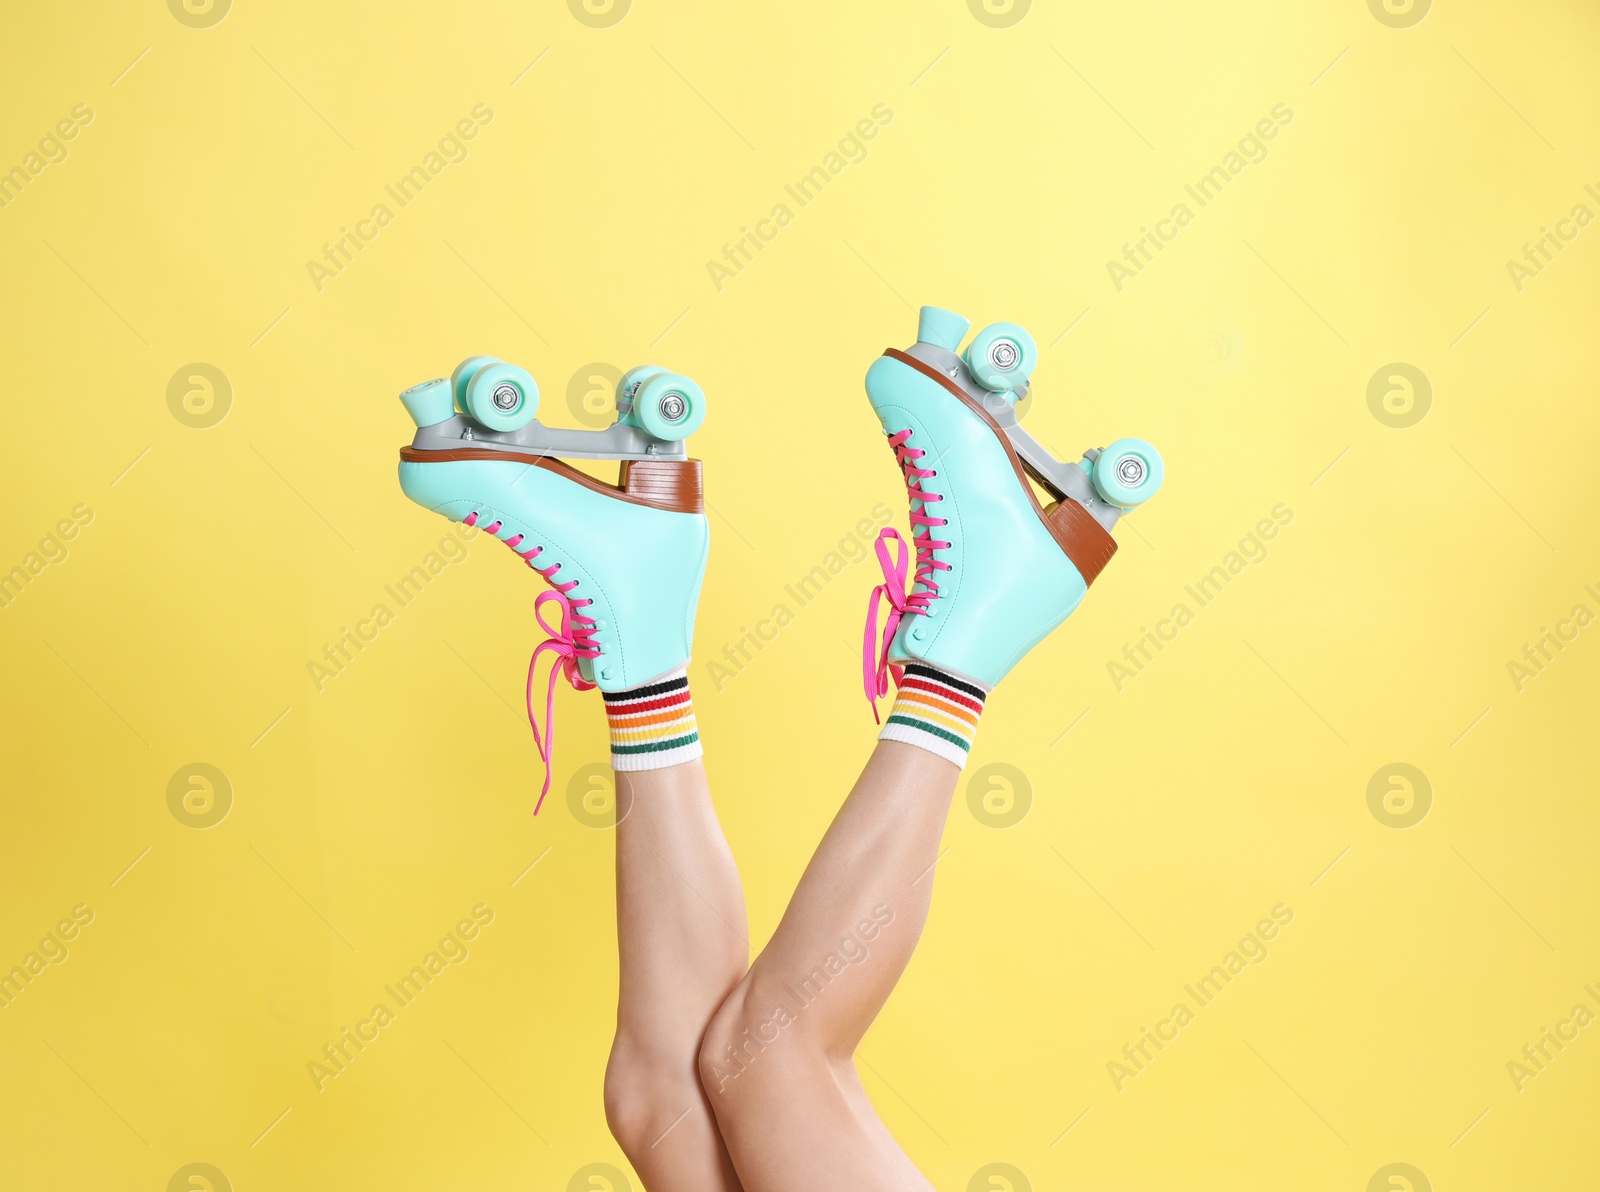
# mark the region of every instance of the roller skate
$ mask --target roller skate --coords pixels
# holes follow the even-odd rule
[[[1110,530],[1122,516],[1155,494],[1163,480],[1163,461],[1154,447],[1139,439],[1121,439],[1070,464],[1057,460],[1019,425],[1015,406],[1027,393],[1038,350],[1026,330],[1005,322],[985,327],[960,351],[970,321],[949,311],[922,307],[917,343],[905,351],[890,349],[869,368],[865,387],[906,481],[916,562],[908,576],[909,548],[895,529],[883,529],[875,546],[885,579],[870,595],[863,646],[865,691],[876,715],[876,698],[887,694],[890,674],[901,685],[905,665],[919,664],[987,689],[993,688],[1033,646],[1070,615],[1117,549]],[[1053,500],[1044,506],[1027,481],[1030,476]]]
[[[690,655],[695,614],[709,549],[709,530],[703,507],[701,462],[688,458],[684,440],[704,422],[706,398],[694,381],[656,366],[639,366],[623,375],[616,390],[617,422],[602,431],[545,427],[536,420],[539,390],[527,370],[483,355],[462,362],[449,379],[432,379],[399,395],[417,427],[413,442],[400,450],[399,479],[406,496],[430,510],[497,536],[551,586],[534,601],[534,617],[547,636],[533,651],[528,673],[527,711],[545,775],[540,804],[551,783],[554,691],[559,674],[578,690],[628,691],[684,666]],[[618,481],[607,485],[558,459],[620,460]],[[542,727],[535,706],[535,673],[542,655],[552,654]]]

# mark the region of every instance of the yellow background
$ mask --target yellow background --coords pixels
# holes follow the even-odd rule
[[[856,652],[873,563],[852,565],[803,611],[784,594],[882,502],[905,509],[860,383],[877,352],[912,341],[920,302],[1029,326],[1042,348],[1028,426],[1062,456],[1133,433],[1165,452],[1167,487],[1117,532],[1122,549],[1079,612],[992,697],[965,784],[950,823],[931,922],[917,958],[862,1049],[864,1081],[896,1135],[940,1189],[964,1189],[987,1164],[1009,1163],[1026,1181],[977,1175],[974,1188],[1364,1189],[1387,1164],[1412,1164],[1435,1189],[1591,1188],[1599,1159],[1600,1029],[1591,1026],[1518,1092],[1506,1064],[1600,986],[1594,854],[1599,627],[1590,627],[1519,691],[1506,665],[1580,603],[1600,614],[1595,320],[1600,227],[1588,227],[1519,292],[1505,263],[1599,188],[1600,13],[1576,0],[1523,9],[1439,1],[1419,24],[1380,22],[1365,4],[1039,4],[1018,24],[984,24],[963,4],[685,5],[639,0],[619,25],[590,28],[562,4],[238,4],[202,28],[152,0],[112,6],[10,5],[0,40],[0,168],[11,169],[80,102],[94,118],[0,215],[7,409],[0,571],[18,566],[77,504],[94,518],[0,616],[5,665],[5,824],[0,836],[0,964],[9,970],[79,903],[95,918],[0,1016],[0,1187],[162,1189],[188,1163],[211,1163],[236,1189],[564,1189],[587,1164],[623,1164],[599,1110],[615,987],[610,834],[573,814],[568,783],[607,755],[595,698],[561,694],[555,790],[532,819],[539,769],[520,706],[535,586],[485,539],[403,610],[384,595],[449,529],[401,498],[393,470],[411,428],[394,394],[478,351],[524,363],[542,383],[545,421],[577,426],[568,379],[655,360],[698,378],[713,407],[691,449],[706,460],[715,539],[691,672],[716,800],[744,876],[758,948],[872,742]],[[305,1067],[479,902],[495,917],[456,965],[320,1093]],[[1294,922],[1121,1092],[1106,1067],[1279,902]],[[320,290],[306,266],[481,102],[494,117],[454,163]],[[1281,102],[1293,121],[1120,292],[1105,266]],[[1121,692],[1106,667],[1281,502],[1293,522]],[[706,267],[881,102],[894,117],[850,167],[720,290]],[[1420,768],[1433,792],[1427,816],[1403,831],[1368,810],[1368,780],[1396,760]],[[226,819],[201,831],[168,809],[167,784],[195,761],[220,768],[233,794]],[[1394,361],[1420,368],[1433,390],[1426,418],[1398,429],[1368,408],[1368,380]],[[220,369],[232,391],[225,419],[196,428],[170,412],[168,380],[193,361]],[[394,622],[318,692],[306,664],[382,601]],[[795,621],[720,690],[707,666],[782,601]],[[985,785],[998,762],[1024,781]]]

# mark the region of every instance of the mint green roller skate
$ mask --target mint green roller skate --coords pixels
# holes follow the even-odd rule
[[[1117,548],[1109,530],[1123,514],[1153,496],[1163,481],[1163,459],[1150,444],[1124,438],[1069,465],[1056,460],[1018,424],[1015,405],[1026,394],[1038,351],[1028,333],[1014,324],[998,323],[978,332],[963,354],[959,350],[970,321],[940,308],[922,307],[917,343],[904,352],[891,348],[869,368],[865,387],[906,481],[916,565],[908,577],[908,546],[894,529],[883,529],[875,546],[885,578],[870,596],[864,643],[864,685],[870,702],[887,693],[891,673],[899,684],[903,666],[917,662],[991,689],[1040,640],[1070,615]],[[1025,478],[1030,477],[1055,499],[1043,506]],[[880,635],[878,620],[883,602],[889,606]]]
[[[598,688],[607,693],[635,689],[686,664],[690,654],[696,607],[709,551],[709,530],[703,507],[701,462],[688,458],[684,441],[705,419],[705,397],[694,381],[653,365],[631,369],[617,385],[618,422],[603,431],[548,428],[537,422],[538,387],[527,371],[491,357],[473,357],[458,366],[451,378],[424,382],[400,395],[418,429],[412,443],[400,451],[399,479],[406,496],[429,510],[496,535],[552,587],[535,599],[534,617],[548,635],[532,652],[527,687],[528,715],[545,773],[540,803],[550,784],[554,692],[558,673],[579,690]],[[555,457],[621,461],[617,484],[600,482]],[[535,712],[534,683],[536,664],[546,651],[554,655],[546,696],[543,732]],[[545,609],[555,604],[556,624],[546,621]]]

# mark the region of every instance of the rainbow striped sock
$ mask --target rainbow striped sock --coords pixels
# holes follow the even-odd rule
[[[987,693],[986,689],[969,681],[956,678],[928,666],[914,663],[906,667],[893,708],[879,736],[879,740],[894,740],[920,747],[940,756],[960,767],[965,765]]]
[[[698,734],[685,668],[681,667],[657,681],[625,692],[603,693],[611,739],[611,764],[615,771],[639,771],[663,768],[702,757],[703,749]]]

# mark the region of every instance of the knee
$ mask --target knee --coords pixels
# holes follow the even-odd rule
[[[603,1089],[605,1115],[610,1132],[629,1159],[648,1151],[670,1125],[703,1096],[691,1057],[681,1057],[675,1063],[619,1036],[614,1044],[606,1070]]]
[[[727,1102],[727,1096],[736,1082],[741,1066],[736,1063],[741,1040],[747,1029],[745,1009],[748,988],[742,981],[730,994],[712,1018],[703,1037],[697,1056],[698,1078],[715,1111],[720,1114]]]
[[[701,1085],[719,1114],[728,1106],[760,1095],[765,1088],[787,1089],[795,1076],[795,1066],[823,1056],[814,1054],[816,1042],[806,1037],[786,999],[765,996],[760,976],[747,975],[714,1015],[702,1040],[697,1063]]]

